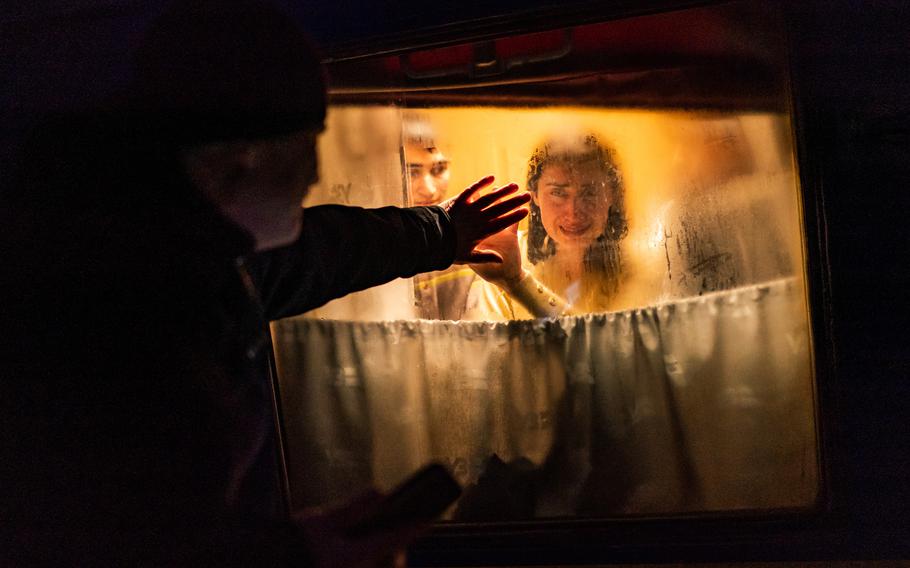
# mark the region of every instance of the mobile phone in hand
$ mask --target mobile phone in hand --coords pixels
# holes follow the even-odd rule
[[[444,466],[436,462],[423,467],[384,497],[367,517],[356,523],[347,530],[348,537],[361,537],[372,533],[392,530],[399,527],[433,521],[444,512],[461,494],[461,487]]]

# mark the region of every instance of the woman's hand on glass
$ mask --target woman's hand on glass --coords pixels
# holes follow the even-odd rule
[[[487,252],[492,252],[502,258],[502,262],[496,263],[470,264],[471,268],[482,278],[508,292],[517,285],[525,275],[522,265],[521,256],[517,233],[517,223],[508,228],[487,238],[479,244],[478,249]]]
[[[504,258],[498,251],[477,247],[481,242],[517,223],[529,213],[525,206],[532,198],[526,191],[514,196],[519,187],[514,183],[494,189],[488,193],[478,196],[479,191],[493,182],[494,176],[487,176],[472,185],[457,196],[441,204],[447,211],[455,229],[456,241],[455,264],[463,264],[504,263]]]

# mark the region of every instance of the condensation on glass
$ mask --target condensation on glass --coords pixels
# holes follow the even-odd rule
[[[447,515],[448,522],[699,514],[751,514],[812,508],[820,488],[812,358],[799,189],[792,142],[786,69],[773,13],[748,2],[516,36],[483,43],[338,64],[326,131],[320,142],[321,180],[306,204],[335,203],[371,206],[437,203],[487,174],[533,191],[536,211],[517,233],[523,266],[566,307],[562,316],[535,319],[514,298],[463,267],[397,281],[334,301],[306,315],[273,324],[292,506],[314,505],[342,498],[370,484],[387,489],[429,460],[446,463],[467,490]]]

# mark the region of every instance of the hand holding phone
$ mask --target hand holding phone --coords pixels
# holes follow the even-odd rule
[[[351,537],[362,537],[373,533],[392,530],[407,525],[430,522],[443,513],[461,495],[461,487],[444,466],[437,463],[431,463],[418,471],[393,490],[381,500],[372,513],[350,527],[345,533]]]

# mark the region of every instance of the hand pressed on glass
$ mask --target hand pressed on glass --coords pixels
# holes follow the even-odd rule
[[[477,245],[489,237],[522,220],[528,213],[528,209],[523,207],[530,201],[531,197],[527,192],[508,197],[517,191],[518,185],[513,183],[497,188],[486,194],[475,198],[476,193],[493,182],[494,176],[487,176],[472,185],[454,198],[441,204],[449,214],[456,231],[456,243],[455,264],[503,262],[502,256],[496,251],[478,249]]]
[[[503,263],[470,264],[473,271],[485,280],[499,287],[522,305],[535,317],[551,317],[569,313],[569,307],[564,299],[537,280],[530,271],[522,266],[521,249],[518,238],[517,224],[485,239],[481,244],[485,251],[496,253],[502,257]]]
[[[498,263],[471,264],[470,267],[485,280],[506,290],[515,286],[525,275],[527,271],[522,268],[521,252],[517,232],[518,226],[514,224],[506,229],[489,237],[479,244],[485,252],[492,252],[497,254],[502,258],[502,262]]]

